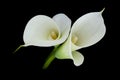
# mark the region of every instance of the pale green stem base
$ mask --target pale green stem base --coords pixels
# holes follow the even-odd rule
[[[23,45],[20,45],[13,53],[13,54],[17,52],[22,46],[23,48]]]
[[[55,58],[55,52],[58,47],[59,46],[55,46],[54,50],[52,51],[46,60],[46,61],[43,66],[43,69],[47,69],[50,64]]]

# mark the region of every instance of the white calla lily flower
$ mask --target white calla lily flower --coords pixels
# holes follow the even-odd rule
[[[82,49],[80,48],[88,47],[96,43],[102,39],[104,37],[106,30],[103,18],[102,19],[102,14],[103,10],[100,12],[93,12],[86,14],[81,17],[73,24],[70,35],[66,42],[59,47],[57,51],[56,49],[56,52],[55,57],[59,59],[72,59],[75,65],[78,66],[82,64],[84,60],[84,58],[82,54],[74,50]]]
[[[94,12],[88,13],[77,19],[73,25],[72,26],[71,33],[70,30],[71,24],[71,20],[64,14],[58,14],[56,15],[52,18],[49,17],[44,15],[38,15],[34,17],[28,22],[24,31],[23,38],[25,44],[23,45],[22,45],[15,50],[15,52],[20,48],[24,46],[31,46],[29,45],[45,47],[55,46],[54,50],[51,53],[48,57],[44,65],[43,64],[43,69],[46,69],[55,58],[62,59],[72,59],[75,66],[79,66],[83,63],[84,59],[84,56],[79,52],[75,50],[77,50],[83,48],[88,47],[95,44],[101,40],[104,36],[106,32],[106,30],[104,22],[102,15],[102,12],[105,10],[103,9],[102,11],[98,12]],[[70,35],[69,33],[70,32]],[[60,45],[61,44],[63,45]]]
[[[106,30],[103,18],[102,19],[102,15],[101,12],[94,12],[86,14],[81,17],[74,23],[72,28],[71,31],[72,35],[72,39],[73,41],[72,40],[74,47],[72,49],[72,50],[76,50],[86,47],[93,45],[99,41],[104,37]]]
[[[69,34],[71,24],[71,20],[64,14],[58,14],[54,16],[53,19],[47,16],[43,15],[39,15],[34,17],[30,20],[26,26],[23,37],[25,45],[24,46],[34,45],[35,46],[45,46],[43,47],[53,46],[63,43],[67,38]]]
[[[62,43],[66,40],[69,35],[69,33],[71,25],[71,20],[64,14],[61,13],[56,15],[52,18],[48,17],[49,16],[42,15],[38,15],[29,20],[29,21],[26,26],[24,31],[23,38],[25,44],[24,45],[20,45],[14,52],[14,53],[20,49],[21,47],[25,46],[29,46],[33,45],[34,46],[38,46],[47,47],[54,46],[58,45]]]

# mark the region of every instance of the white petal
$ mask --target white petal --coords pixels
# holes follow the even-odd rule
[[[59,40],[65,41],[69,34],[69,33],[71,26],[71,22],[70,18],[69,18],[64,14],[61,13],[56,15],[53,17],[53,19],[57,24],[60,30],[61,34],[61,39]]]
[[[94,12],[86,14],[81,17],[74,23],[71,32],[72,30],[72,35],[76,35],[78,37],[78,41],[75,46],[73,43],[74,47],[72,45],[72,49],[73,51],[81,48],[90,46],[96,43],[102,39],[104,37],[106,30],[104,23],[104,21],[102,17],[101,12]]]
[[[55,20],[53,20],[49,17],[43,15],[40,15],[33,17],[28,23],[26,26],[23,37],[25,44],[25,45],[29,45],[42,46],[51,46],[56,45],[62,43],[62,41],[57,40],[59,39],[53,40],[49,40],[49,38],[48,38],[51,31],[54,31],[58,33],[59,34],[58,39],[60,36],[60,31],[57,25],[54,21]]]
[[[69,18],[64,14],[60,13],[62,14],[58,14],[53,17],[53,19],[57,24],[58,25],[61,32],[66,32],[67,29],[69,32],[68,28],[69,30],[71,26],[71,22],[70,18]]]
[[[73,59],[73,61],[76,66],[80,66],[83,62],[84,61],[84,57],[81,53],[77,51],[73,51],[72,53]]]

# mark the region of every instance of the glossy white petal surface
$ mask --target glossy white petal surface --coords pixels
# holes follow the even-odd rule
[[[105,34],[106,30],[103,18],[102,19],[102,15],[101,12],[94,12],[86,14],[81,17],[73,24],[72,28],[71,32],[72,30],[72,36],[77,36],[78,40],[77,40],[76,44],[73,44],[72,49],[73,51],[81,48],[90,46],[96,43],[102,39]]]
[[[50,17],[42,15],[38,15],[38,16],[33,17],[28,23],[26,26],[23,37],[25,44],[25,45],[29,45],[42,46],[51,46],[62,43],[63,42],[59,42],[58,40],[60,36],[60,31],[57,25],[54,21],[54,19],[53,21]],[[56,40],[50,40],[49,37],[52,31],[53,32],[54,32],[58,34],[58,36]]]
[[[53,17],[53,19],[57,24],[60,29],[61,32],[66,32],[66,30],[70,29],[71,25],[71,21],[70,18],[68,18],[65,14],[61,13],[62,14],[58,14]]]
[[[73,51],[72,53],[73,59],[73,61],[76,66],[80,66],[83,62],[84,61],[84,57],[81,53],[77,51]]]
[[[39,15],[34,17],[30,20],[26,26],[23,37],[25,44],[24,46],[32,45],[37,46],[53,46],[63,43],[67,38],[69,34],[70,29],[71,21],[66,15],[62,14],[57,14],[59,15],[55,15],[53,18],[53,19],[47,16],[43,15]],[[51,37],[51,33],[52,35],[54,37]],[[64,22],[61,21],[65,20],[64,21]]]
[[[71,22],[70,18],[68,18],[65,14],[61,13],[56,15],[53,17],[54,22],[55,21],[59,28],[61,33],[61,38],[59,39],[65,41],[67,38],[69,34],[71,26]]]

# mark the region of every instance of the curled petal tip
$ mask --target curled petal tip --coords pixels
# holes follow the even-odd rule
[[[73,51],[72,53],[74,65],[77,66],[78,66],[82,65],[84,61],[84,57],[81,53],[77,51]]]
[[[17,52],[19,49],[23,47],[23,45],[20,45],[13,53],[13,54]]]
[[[104,8],[99,12],[102,14],[104,12],[105,8]]]

